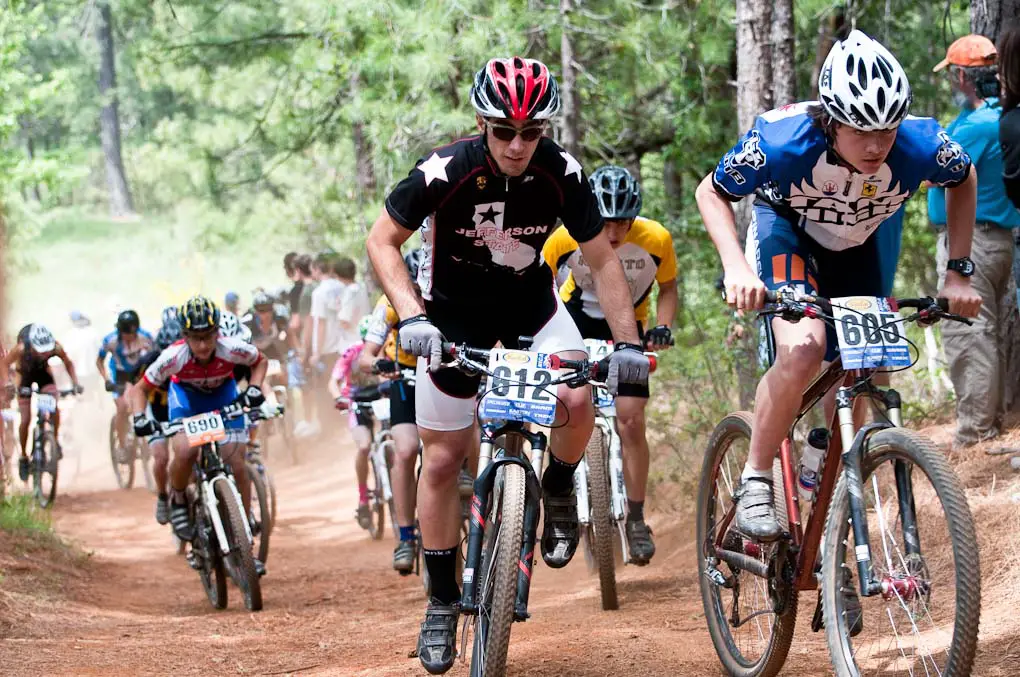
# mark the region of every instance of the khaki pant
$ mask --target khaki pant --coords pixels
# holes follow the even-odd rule
[[[974,230],[971,255],[976,270],[970,282],[983,301],[979,316],[972,326],[951,322],[941,323],[944,348],[957,398],[957,428],[954,442],[956,446],[965,446],[1000,435],[1007,404],[1007,331],[1017,313],[1016,285],[1013,279],[1014,244],[1012,231],[989,224],[977,224]],[[937,260],[940,289],[944,281],[948,257],[947,234],[944,230],[938,237]]]

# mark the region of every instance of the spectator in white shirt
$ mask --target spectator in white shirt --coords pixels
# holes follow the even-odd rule
[[[358,330],[358,324],[363,317],[371,313],[371,306],[367,291],[361,282],[356,281],[357,270],[355,262],[348,257],[344,256],[338,259],[334,267],[335,276],[346,286],[341,301],[338,315],[342,336],[340,352],[361,340]]]

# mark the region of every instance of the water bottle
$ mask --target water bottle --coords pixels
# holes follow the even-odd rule
[[[801,503],[805,504],[811,501],[817,483],[819,469],[828,445],[828,430],[823,428],[815,428],[810,431],[801,455],[798,488]]]

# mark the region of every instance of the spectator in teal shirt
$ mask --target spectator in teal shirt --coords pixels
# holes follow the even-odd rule
[[[933,69],[939,71],[947,67],[955,103],[962,109],[946,130],[972,158],[978,179],[976,218],[970,262],[965,259],[948,261],[945,191],[934,187],[928,190],[928,211],[930,221],[939,232],[937,258],[940,286],[948,273],[970,275],[973,289],[981,295],[983,302],[980,314],[972,326],[947,322],[942,327],[943,343],[957,400],[957,425],[954,447],[963,447],[998,436],[1001,432],[1005,413],[1007,329],[1012,315],[1017,313],[1015,285],[1012,273],[1014,254],[1013,229],[1020,226],[1020,215],[1010,201],[1002,181],[1003,161],[999,138],[999,122],[1002,111],[999,105],[995,45],[982,35],[968,35],[954,42],[948,50],[947,57]]]

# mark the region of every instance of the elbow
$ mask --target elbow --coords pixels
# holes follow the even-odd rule
[[[695,191],[695,198],[699,208],[708,199],[712,196],[718,197],[712,181],[712,174],[707,174],[697,187]]]

